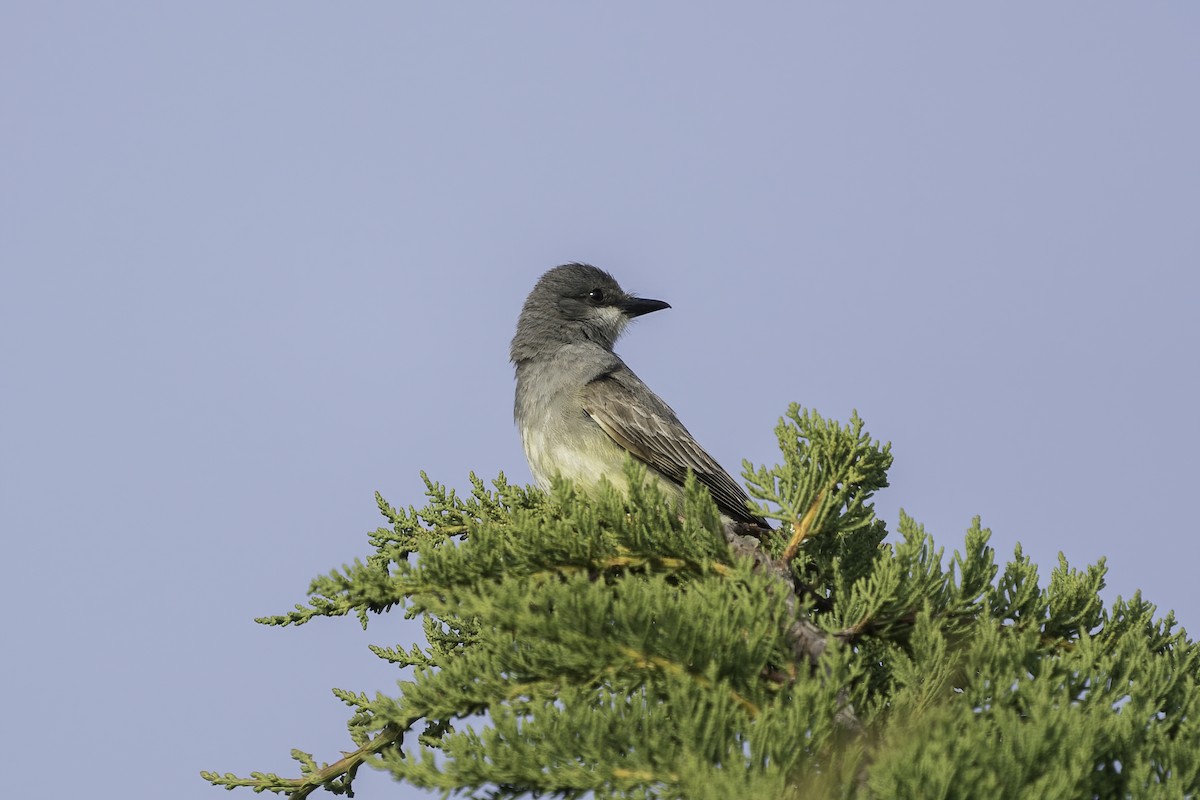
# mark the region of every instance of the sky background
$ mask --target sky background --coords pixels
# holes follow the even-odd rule
[[[856,408],[874,435],[893,444],[896,463],[876,508],[893,529],[902,507],[952,551],[978,513],[1003,561],[1019,541],[1048,576],[1060,550],[1077,567],[1109,557],[1108,600],[1138,590],[1200,631],[1194,498],[1199,481],[1200,7],[1193,3],[982,4],[682,3],[359,4],[10,2],[0,12],[0,505],[7,586],[0,755],[24,796],[226,798],[198,778],[198,770],[294,772],[292,746],[332,761],[345,748],[345,709],[328,690],[393,691],[396,673],[365,648],[419,641],[420,628],[393,613],[364,632],[350,619],[278,631],[251,621],[303,601],[310,578],[367,553],[377,489],[395,504],[423,503],[419,470],[461,488],[470,472],[530,481],[511,413],[512,374],[506,351],[522,301],[542,271],[570,259],[606,267],[628,288],[674,306],[637,323],[617,349],[726,468],[778,460],[772,428],[791,400],[843,421]],[[364,771],[359,798],[420,796]]]

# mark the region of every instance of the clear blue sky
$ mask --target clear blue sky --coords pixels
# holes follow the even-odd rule
[[[421,632],[393,614],[364,633],[351,620],[273,631],[250,621],[303,600],[309,578],[366,553],[377,488],[396,504],[420,503],[419,470],[461,487],[469,470],[530,480],[512,417],[508,343],[522,299],[544,269],[570,259],[596,262],[629,287],[674,306],[637,323],[619,350],[735,475],[742,458],[774,464],[773,424],[791,400],[844,420],[856,407],[876,436],[893,442],[897,465],[877,507],[892,527],[902,506],[951,550],[978,513],[1004,558],[1019,540],[1048,575],[1060,550],[1078,566],[1109,556],[1109,599],[1138,590],[1200,631],[1194,499],[1199,481],[1200,11],[1194,3],[978,4],[419,3],[8,3],[0,14],[0,320],[0,486],[7,581],[2,762],[19,766],[24,796],[225,798],[198,780],[198,769],[292,771],[287,749],[297,745],[331,761],[346,746],[343,709],[328,689],[391,690],[395,675],[365,645],[413,643]],[[382,775],[363,774],[359,797],[397,796]]]

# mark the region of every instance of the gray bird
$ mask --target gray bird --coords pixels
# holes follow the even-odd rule
[[[680,497],[688,468],[708,488],[722,515],[734,521],[767,526],[766,522],[748,511],[746,493],[697,442],[672,411],[612,350],[616,341],[632,318],[670,307],[666,302],[636,297],[624,291],[610,274],[591,265],[571,263],[549,270],[539,280],[524,303],[510,351],[516,374],[515,418],[533,476],[544,490],[556,474],[571,479],[586,490],[597,485],[603,476],[620,489],[628,489],[623,467],[627,453],[643,463],[671,496]]]

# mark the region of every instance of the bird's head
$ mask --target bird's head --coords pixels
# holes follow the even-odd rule
[[[655,311],[671,307],[666,302],[636,297],[623,290],[609,273],[588,264],[572,263],[551,269],[540,278],[524,304],[511,347],[512,361],[517,362],[550,352],[564,345],[591,342],[610,351],[631,319]]]

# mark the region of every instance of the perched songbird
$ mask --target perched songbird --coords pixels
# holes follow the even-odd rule
[[[550,270],[541,277],[524,303],[510,351],[516,372],[515,417],[534,479],[545,489],[555,475],[562,475],[588,490],[604,477],[620,489],[627,485],[623,465],[627,453],[646,465],[650,476],[658,479],[669,495],[680,497],[688,468],[708,488],[722,515],[730,520],[768,527],[765,521],[749,512],[747,494],[695,440],[672,411],[613,351],[614,344],[632,318],[670,307],[666,302],[635,297],[624,291],[609,273],[587,264],[570,263]]]

